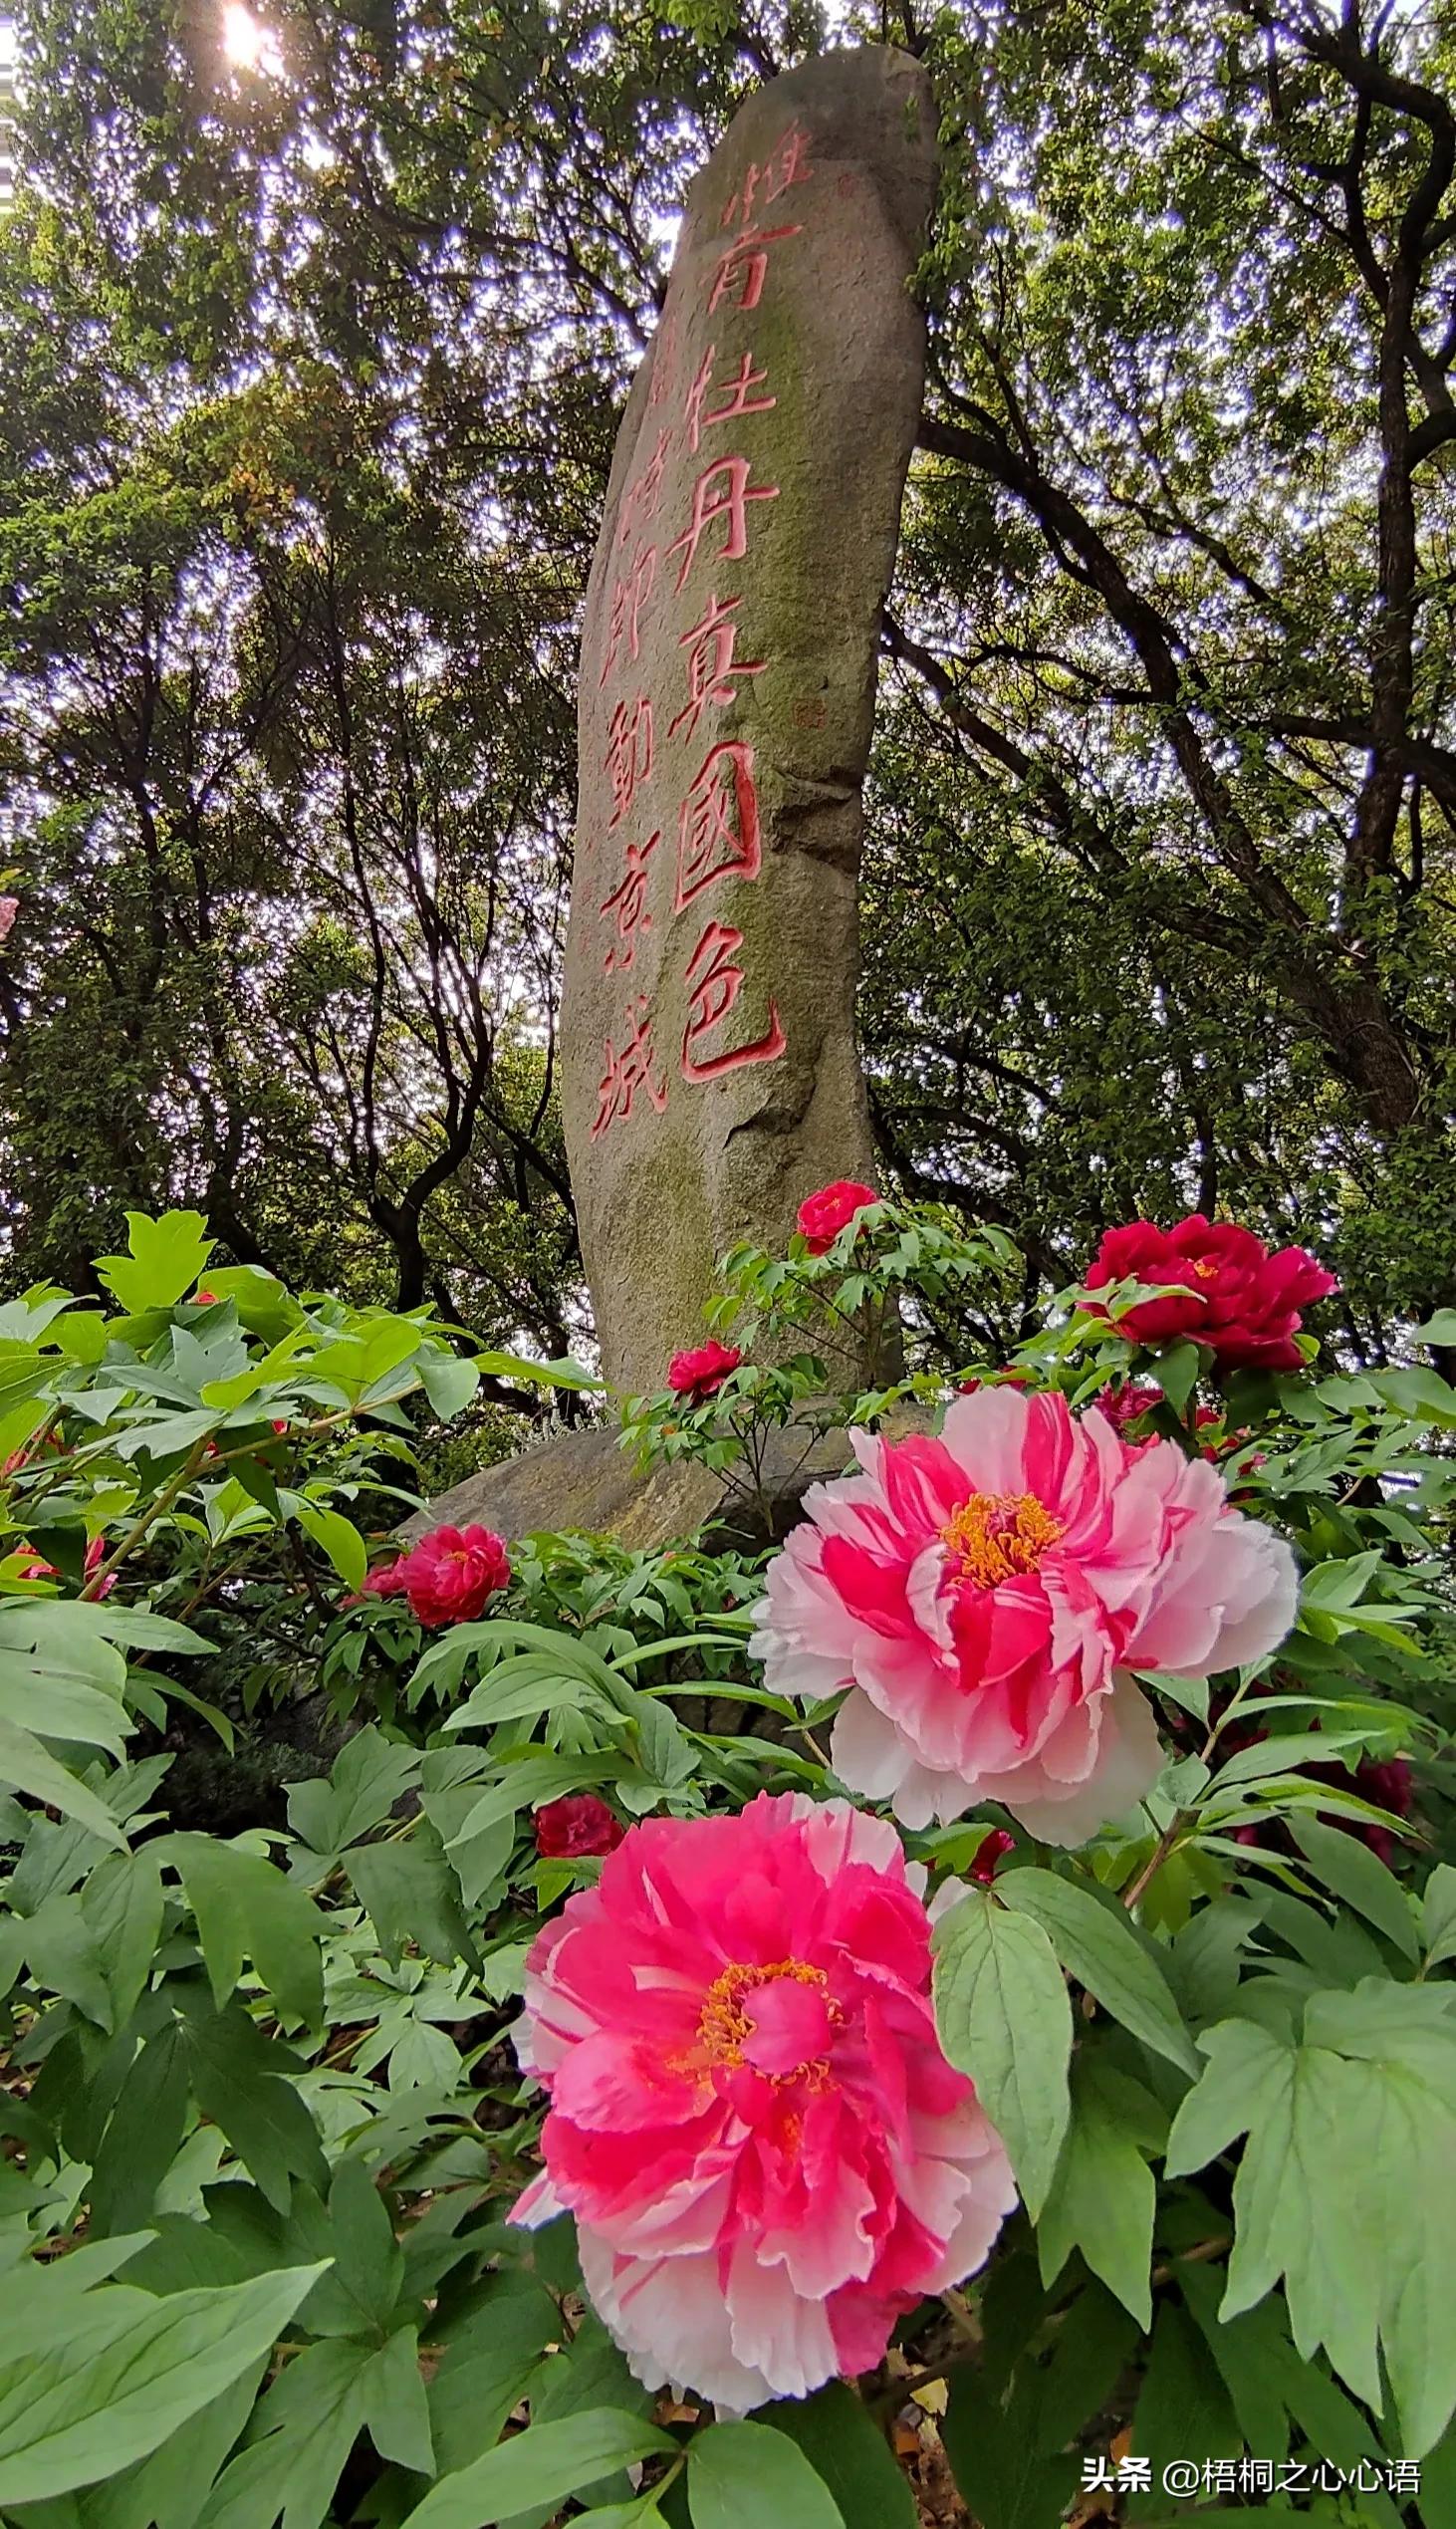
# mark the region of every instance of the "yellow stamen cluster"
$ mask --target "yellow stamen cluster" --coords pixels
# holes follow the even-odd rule
[[[1017,1495],[981,1493],[970,1496],[940,1533],[955,1563],[956,1577],[979,1589],[989,1589],[1038,1569],[1045,1553],[1063,1537],[1064,1526],[1033,1493]]]
[[[705,1995],[698,2027],[698,2041],[708,2063],[736,2068],[744,2064],[743,2046],[756,2024],[744,2006],[744,1998],[767,1983],[783,1979],[825,1988],[828,1981],[824,1971],[803,1961],[791,1958],[761,1965],[734,1963],[717,1977]],[[767,2076],[778,2088],[805,2078],[818,2088],[830,2078],[829,2059],[822,2057],[806,2062],[787,2074]],[[832,2024],[838,2025],[844,2017],[839,2003],[826,1994],[826,2008]]]

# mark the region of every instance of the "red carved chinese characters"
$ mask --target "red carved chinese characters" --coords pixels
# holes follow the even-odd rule
[[[659,432],[653,454],[623,499],[615,542],[618,548],[625,547],[635,531],[655,516],[659,504],[663,477],[673,434],[671,427],[664,427]]]
[[[679,912],[710,885],[725,877],[756,880],[762,867],[761,833],[751,745],[727,740],[711,749],[680,808],[674,911]]]
[[[739,293],[730,303],[741,311],[753,311],[759,304],[768,268],[767,246],[803,231],[800,223],[769,229],[750,228],[743,231],[718,259],[708,301],[709,314],[728,300],[736,287]]]
[[[725,561],[742,559],[747,551],[746,505],[749,501],[778,499],[778,486],[748,487],[749,459],[729,455],[705,469],[694,485],[689,527],[666,548],[668,556],[686,548],[673,592],[680,592],[695,559],[698,543],[708,527],[720,519],[727,520],[727,533],[718,558]],[[710,488],[721,479],[723,487],[710,497]]]
[[[715,409],[704,410],[704,400],[713,389],[712,375],[716,346],[711,344],[685,397],[683,419],[693,453],[699,450],[701,428],[773,408],[778,400],[773,394],[750,399],[748,389],[766,382],[767,370],[753,370],[751,354],[744,352],[738,376],[719,381],[718,389],[730,398]]]
[[[638,549],[629,575],[615,580],[610,605],[607,642],[598,688],[605,685],[613,667],[623,638],[627,641],[630,656],[634,661],[639,655],[640,617],[650,595],[656,573],[657,553],[655,546]]]
[[[689,646],[687,666],[689,701],[669,725],[669,738],[687,721],[686,738],[694,737],[702,711],[708,703],[727,704],[735,699],[736,687],[729,679],[760,675],[767,661],[735,661],[733,654],[738,628],[730,619],[742,601],[738,596],[721,603],[715,595],[709,599],[707,611],[697,626],[680,636],[679,646]]]
[[[748,1045],[713,1053],[700,1053],[702,1043],[732,1011],[746,980],[736,957],[743,944],[743,932],[731,925],[711,920],[703,932],[687,969],[688,1017],[683,1036],[680,1065],[683,1078],[693,1085],[703,1085],[738,1067],[776,1060],[788,1049],[776,1002],[769,1003],[769,1028],[763,1036]]]
[[[687,523],[669,544],[659,523],[675,450],[701,457],[714,427],[773,410],[778,400],[751,350],[732,349],[717,372],[718,343],[709,344],[694,369],[675,306],[663,319],[653,359],[639,470],[621,501],[613,541],[623,564],[612,581],[599,687],[620,673],[623,689],[610,714],[602,769],[610,794],[609,829],[639,832],[622,846],[616,882],[597,905],[605,930],[602,972],[650,982],[659,958],[644,951],[653,923],[651,895],[666,821],[641,841],[643,799],[659,778],[654,714],[669,707],[658,690],[631,691],[646,678],[621,674],[625,662],[639,659],[647,610],[665,561],[678,563],[668,603],[685,589],[710,527],[709,566],[742,562],[749,552],[748,504],[779,499],[777,483],[752,480],[750,458],[732,452],[706,465],[692,484]],[[763,851],[753,747],[726,738],[709,748],[679,806],[670,915],[679,916],[717,883],[754,885],[762,873]],[[753,312],[764,298],[773,250],[804,230],[771,208],[812,174],[809,135],[796,123],[746,174],[722,214],[723,243],[708,248],[707,311]],[[679,1059],[683,1081],[701,1087],[745,1066],[778,1060],[788,1049],[778,1003],[769,997],[766,1028],[745,1045],[724,1044],[745,991],[744,929],[718,918],[707,920],[674,988],[687,996]],[[743,596],[713,592],[678,635],[687,694],[667,731],[697,752],[704,712],[730,706],[770,664],[764,656],[737,656]],[[654,1012],[646,989],[635,992],[606,1039],[593,1140],[642,1108],[663,1114],[669,1089],[654,1046]],[[657,885],[658,921],[662,922],[665,876]],[[684,948],[702,916],[680,934]]]
[[[629,1119],[637,1092],[642,1092],[658,1115],[664,1111],[667,1098],[666,1084],[659,1071],[654,1080],[655,1055],[652,1040],[652,1021],[645,995],[639,995],[625,1009],[629,1033],[619,1049],[606,1039],[604,1074],[599,1086],[599,1111],[590,1133],[595,1141],[616,1121]]]
[[[637,931],[652,928],[650,913],[646,910],[647,859],[661,840],[658,830],[644,843],[628,842],[624,857],[624,875],[616,889],[600,904],[602,916],[614,915],[615,940],[609,944],[604,962],[605,973],[625,971],[633,964]]]
[[[665,314],[658,331],[651,382],[648,392],[648,408],[655,408],[667,398],[675,381],[678,330],[676,310]]]
[[[811,138],[796,123],[761,165],[751,161],[741,185],[727,200],[718,221],[721,229],[750,218],[760,193],[767,204],[779,198],[793,184],[808,181],[814,170],[805,162]]]
[[[629,710],[624,700],[616,704],[609,726],[607,752],[603,764],[609,781],[613,805],[608,827],[615,826],[632,804],[636,791],[651,775],[653,760],[653,718],[651,701],[639,694]]]

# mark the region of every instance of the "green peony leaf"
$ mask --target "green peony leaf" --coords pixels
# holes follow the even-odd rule
[[[942,1918],[935,1931],[934,2001],[937,2026],[948,2059],[973,2080],[985,2110],[1002,2136],[1031,2217],[1037,2219],[1045,2202],[1070,2117],[1069,2066],[1073,2031],[1070,1997],[1049,1936],[1029,1915],[1007,1910],[990,1896],[975,1890]]]
[[[1050,1937],[1061,1964],[1123,2026],[1181,2070],[1197,2075],[1200,2063],[1163,1970],[1142,1944],[1123,1909],[1048,1870],[1021,1868],[1007,1871],[997,1883],[996,1894],[1004,1905],[1039,1922]]]
[[[794,2524],[794,2529],[845,2529],[844,2517],[828,2486],[795,2440],[759,2421],[730,2421],[712,2424],[693,2437],[688,2470],[688,2495],[693,2529],[762,2529],[767,2522]]]
[[[1349,1993],[1317,1993],[1284,2024],[1226,2019],[1201,2040],[1209,2066],[1174,2121],[1165,2164],[1170,2177],[1189,2173],[1247,2134],[1234,2189],[1235,2235],[1222,2317],[1250,2310],[1284,2277],[1296,2347],[1307,2363],[1323,2344],[1335,2369],[1375,2411],[1382,2410],[1380,2352],[1394,2390],[1405,2449],[1417,2458],[1437,2439],[1456,2403],[1456,2338],[1448,2325],[1448,2277],[1456,2257],[1456,2193],[1448,2182],[1456,2159],[1456,2024],[1441,1988],[1371,1978]]]
[[[529,2507],[558,2506],[571,2494],[619,2468],[656,2453],[674,2455],[677,2446],[669,2436],[637,2417],[605,2407],[534,2426],[493,2448],[468,2466],[441,2478],[410,2517],[414,2529],[480,2529],[483,2522],[505,2522]]]
[[[69,2291],[14,2294],[0,2326],[0,2505],[33,2503],[112,2476],[157,2446],[269,2350],[324,2269],[302,2265],[233,2286],[156,2297],[122,2285],[100,2287],[80,2299]]]

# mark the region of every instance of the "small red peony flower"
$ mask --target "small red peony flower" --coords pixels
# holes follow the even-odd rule
[[[589,1793],[565,1796],[538,1809],[535,1815],[537,1853],[545,1858],[577,1858],[610,1854],[623,1840],[626,1830],[601,1798]]]
[[[99,1534],[89,1542],[84,1564],[84,1588],[107,1560],[107,1540]],[[60,1580],[62,1576],[57,1568],[33,1553],[26,1558],[21,1570],[21,1577],[33,1580]],[[94,1595],[97,1604],[111,1595],[116,1586],[117,1575],[111,1574]]]
[[[289,1427],[287,1418],[272,1418],[271,1427],[275,1434],[280,1436],[286,1433]]]
[[[416,1620],[432,1628],[478,1619],[490,1598],[510,1582],[510,1566],[504,1542],[495,1532],[476,1524],[461,1530],[447,1524],[424,1536],[403,1560],[401,1575],[403,1593]]]
[[[827,1252],[839,1234],[862,1209],[879,1201],[880,1197],[873,1187],[854,1180],[837,1180],[808,1197],[799,1208],[796,1223],[808,1242],[812,1254],[821,1255]]]
[[[1015,1839],[1007,1830],[994,1829],[985,1838],[977,1850],[968,1870],[969,1880],[988,1887],[994,1880],[998,1863],[1015,1849]]]
[[[210,1290],[200,1290],[194,1296],[194,1305],[218,1305],[217,1295]]]
[[[741,1351],[712,1340],[698,1349],[680,1352],[672,1357],[667,1374],[667,1384],[670,1391],[695,1402],[706,1401],[717,1393],[727,1377],[741,1365]]]
[[[1149,1345],[1187,1335],[1210,1348],[1227,1364],[1290,1372],[1303,1366],[1294,1338],[1302,1328],[1301,1310],[1338,1290],[1338,1284],[1306,1249],[1291,1246],[1272,1254],[1251,1230],[1233,1223],[1210,1223],[1203,1214],[1193,1214],[1167,1232],[1142,1219],[1104,1234],[1087,1277],[1087,1289],[1094,1291],[1131,1277],[1147,1284],[1176,1284],[1183,1287],[1163,1298],[1134,1305],[1115,1320],[1118,1331]],[[1102,1303],[1089,1302],[1092,1314],[1108,1315]]]
[[[65,1444],[59,1432],[53,1432],[38,1439],[34,1437],[6,1457],[0,1464],[0,1482],[37,1463],[33,1452],[43,1445],[49,1451],[62,1452]]]
[[[360,1596],[373,1596],[381,1599],[404,1595],[407,1587],[406,1570],[407,1558],[399,1556],[388,1563],[376,1566],[364,1578]],[[360,1603],[358,1598],[351,1603]]]
[[[87,1583],[98,1572],[107,1559],[108,1553],[107,1540],[99,1535],[89,1543],[84,1567]],[[117,1576],[113,1574],[106,1579],[95,1595],[98,1601],[104,1601],[115,1589]]]
[[[1120,1434],[1130,1422],[1138,1419],[1162,1402],[1162,1391],[1150,1384],[1130,1384],[1117,1388],[1106,1386],[1093,1400],[1095,1406]]]
[[[946,2061],[930,2000],[931,1930],[921,1868],[908,1866],[894,1828],[841,1803],[762,1795],[738,1816],[652,1819],[631,1829],[590,1889],[543,1928],[528,1955],[517,2054],[550,2093],[539,2176],[510,2216],[527,2227],[573,2212],[585,2280],[593,2305],[643,2386],[684,2385],[733,2414],[876,2366],[901,2315],[980,2268],[1017,2196],[1005,2151],[969,2081]]]

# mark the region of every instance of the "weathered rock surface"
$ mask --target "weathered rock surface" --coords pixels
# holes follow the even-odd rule
[[[562,1530],[609,1536],[632,1550],[654,1551],[700,1529],[709,1543],[760,1546],[782,1537],[797,1515],[804,1492],[815,1481],[831,1480],[852,1468],[852,1451],[847,1431],[792,1426],[772,1435],[765,1453],[763,1493],[758,1502],[747,1500],[741,1487],[697,1465],[680,1462],[639,1477],[612,1427],[571,1433],[479,1472],[438,1497],[397,1532],[406,1544],[438,1525],[481,1523],[512,1542],[533,1533]],[[929,1413],[906,1405],[885,1416],[881,1427],[890,1438],[932,1427]]]
[[[670,1352],[699,1340],[715,1256],[741,1237],[782,1248],[802,1197],[833,1176],[874,1177],[865,1097],[853,1033],[862,781],[869,751],[879,628],[921,398],[924,325],[909,288],[934,190],[934,118],[927,76],[909,56],[876,47],[828,54],[772,83],[747,103],[690,192],[659,332],[637,376],[622,424],[588,598],[582,658],[579,817],[562,1030],[564,1117],[584,1252],[607,1376],[629,1391],[659,1388]],[[591,1437],[546,1453],[570,1484],[596,1464]],[[848,1352],[833,1375],[849,1387],[860,1368]],[[571,1524],[561,1503],[543,1525]]]
[[[766,1542],[771,1524],[779,1532],[808,1482],[842,1473],[849,1454],[843,1432],[827,1441],[807,1432],[789,1432],[771,1449],[766,1467],[766,1505],[752,1506],[732,1484],[697,1464],[678,1463],[639,1477],[612,1428],[569,1434],[482,1471],[437,1498],[399,1532],[407,1542],[441,1524],[484,1524],[511,1541],[533,1533],[556,1530],[608,1535],[629,1548],[651,1552],[703,1527],[718,1541],[733,1535],[748,1545]]]

